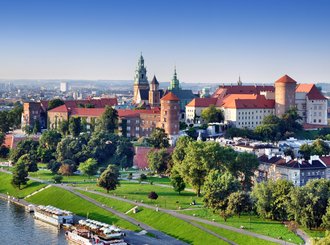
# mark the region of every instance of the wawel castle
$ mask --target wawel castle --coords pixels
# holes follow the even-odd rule
[[[279,116],[283,115],[289,108],[296,107],[300,116],[304,119],[302,122],[305,128],[327,125],[327,99],[318,89],[314,84],[300,84],[287,75],[286,75],[275,81],[274,86],[265,86],[261,85],[249,86],[244,86],[239,79],[238,85],[230,86],[223,85],[219,87],[210,98],[196,98],[186,105],[186,111],[185,115],[186,123],[191,123],[202,122],[201,115],[201,111],[211,105],[214,105],[224,111],[225,123],[233,125],[239,128],[248,128],[252,129],[261,124],[264,117],[271,114]]]
[[[106,106],[111,106],[117,109],[119,117],[119,132],[124,136],[137,138],[150,135],[154,128],[159,127],[164,129],[172,141],[175,141],[179,134],[179,121],[189,124],[202,123],[201,114],[202,110],[212,105],[224,111],[225,123],[240,128],[254,128],[260,124],[265,116],[272,114],[280,116],[291,107],[296,107],[303,120],[304,127],[315,127],[327,124],[327,100],[314,84],[300,84],[290,77],[286,75],[277,80],[273,86],[244,86],[240,80],[236,86],[221,86],[210,96],[206,98],[201,98],[190,90],[182,88],[178,79],[176,69],[169,87],[161,90],[155,75],[149,84],[143,56],[141,55],[135,72],[133,88],[134,92],[131,109],[120,109],[116,98],[107,98],[64,101],[64,104],[48,111],[48,101],[32,102],[25,102],[22,117],[22,127],[28,126],[33,127],[37,121],[43,129],[57,129],[63,120],[68,120],[72,117],[79,117],[88,125],[95,124],[104,111]],[[88,104],[90,108],[83,107],[84,104]]]

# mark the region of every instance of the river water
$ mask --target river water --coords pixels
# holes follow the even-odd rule
[[[6,201],[0,199],[0,245],[64,245],[68,244],[65,238],[63,230],[59,231],[56,227],[47,224],[41,221],[34,219],[32,214],[27,213],[23,207],[18,206],[14,204],[10,204]]]

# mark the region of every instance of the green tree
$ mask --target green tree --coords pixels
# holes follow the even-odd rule
[[[125,137],[121,136],[119,136],[117,141],[115,155],[114,159],[118,162],[121,168],[125,168],[132,167],[133,165],[133,160],[134,156],[133,145],[130,140]]]
[[[305,160],[309,160],[313,150],[312,146],[311,146],[306,143],[304,144],[302,144],[299,149],[299,152]]]
[[[164,129],[160,128],[155,128],[152,132],[150,136],[147,140],[149,144],[153,146],[155,148],[165,148],[169,147],[169,142],[168,135],[166,134]]]
[[[204,183],[206,176],[208,172],[208,162],[205,161],[204,154],[204,144],[201,142],[193,142],[188,145],[185,151],[186,155],[183,160],[180,164],[175,165],[175,169],[177,169],[180,175],[184,178],[185,182],[190,184],[196,192],[197,196],[200,196],[202,187]]]
[[[23,162],[25,165],[28,172],[37,172],[38,170],[37,161],[35,155],[25,154],[21,156],[18,160],[18,162]]]
[[[52,99],[54,100],[50,100],[48,104],[48,111],[59,106],[63,105],[64,103],[65,102],[60,99]]]
[[[219,123],[224,121],[224,116],[222,110],[216,108],[215,105],[210,105],[209,107],[203,110],[202,111],[201,116],[207,124],[208,123]]]
[[[18,161],[20,162],[17,162],[13,170],[12,178],[12,182],[11,182],[13,186],[18,187],[20,191],[22,185],[26,185],[28,181],[28,172],[24,162],[22,161]]]
[[[123,168],[129,167],[133,165],[133,156],[134,158],[133,146],[129,139],[104,131],[95,131],[92,135],[86,147],[86,151],[88,156],[95,158],[99,163],[106,163],[115,162]]]
[[[233,175],[237,178],[241,180],[243,188],[243,190],[247,191],[251,189],[252,183],[252,178],[254,175],[254,171],[258,168],[259,164],[257,157],[253,154],[245,152],[241,153],[239,153],[234,161],[233,160],[231,164],[228,164],[228,168]]]
[[[205,206],[212,209],[215,212],[220,212],[220,214],[224,219],[225,221],[230,214],[227,209],[228,207],[228,199],[231,193],[236,192],[240,190],[240,185],[238,181],[228,172],[222,173],[218,170],[211,170],[207,176],[204,186],[204,194],[203,201]]]
[[[193,139],[187,136],[183,136],[185,137],[179,137],[179,138],[176,143],[176,146],[172,154],[172,159],[175,165],[176,164],[181,164],[185,157],[186,156],[185,149],[188,147],[189,143],[193,142]]]
[[[233,214],[238,215],[240,218],[241,213],[251,211],[252,207],[252,201],[249,194],[247,192],[237,191],[239,192],[234,192],[229,195],[228,200],[227,212]]]
[[[14,104],[14,108],[8,112],[8,114],[7,118],[11,128],[14,129],[16,128],[20,128],[21,123],[21,119],[23,111],[23,107],[21,103],[20,105],[20,102],[18,102]]]
[[[54,130],[47,130],[49,131],[45,131],[41,136],[39,142],[38,152],[38,156],[42,162],[48,162],[53,159],[55,158],[55,154],[58,143],[61,141],[61,134]]]
[[[313,180],[309,180],[306,185],[301,187],[297,187],[293,189],[290,195],[290,199],[288,207],[289,212],[294,219],[300,224],[310,229],[319,227],[322,223],[322,218],[326,213],[327,209],[328,201],[330,197],[330,181],[325,179],[317,179]]]
[[[63,181],[63,177],[64,176],[60,175],[57,174],[53,176],[52,179],[53,179],[55,183],[61,183],[62,179]]]
[[[10,129],[10,121],[8,119],[8,111],[0,111],[0,132],[3,133],[7,133]]]
[[[169,161],[170,161],[170,155],[167,151],[166,149],[162,149],[156,150],[155,149],[150,151],[149,152],[147,156],[148,161],[148,165],[151,170],[157,172],[159,175],[159,173],[163,173],[167,170]]]
[[[10,152],[10,157],[13,162],[17,162],[20,157],[25,154],[30,154],[28,155],[37,157],[37,151],[39,144],[39,142],[29,138],[19,141],[15,149],[12,149],[11,154]]]
[[[119,170],[117,166],[110,164],[107,168],[101,175],[98,180],[98,186],[99,186],[107,190],[107,192],[108,194],[110,190],[115,190],[118,185],[120,184],[119,181]]]
[[[68,134],[69,130],[69,122],[66,120],[64,120],[60,122],[59,127],[58,129],[60,133],[64,136],[66,136]]]
[[[297,109],[293,107],[293,108],[288,109],[282,116],[282,128],[283,126],[282,132],[296,132],[302,130],[302,126],[299,122],[303,119],[302,118],[298,113]]]
[[[329,230],[330,232],[330,198],[328,201],[328,205],[326,209],[326,213],[322,216],[322,224],[321,226],[325,229]]]
[[[324,155],[328,155],[330,151],[330,148],[328,144],[322,140],[321,139],[317,139],[313,142],[312,147],[312,154],[315,155],[320,155],[318,156]]]
[[[113,109],[112,107],[106,106],[105,111],[102,115],[98,123],[98,128],[96,128],[100,131],[103,131],[101,130],[111,133],[115,133],[115,131],[118,127],[118,114],[117,110]]]
[[[41,132],[41,126],[39,120],[36,120],[36,121],[33,128],[33,134],[38,134],[36,133]]]
[[[69,130],[70,134],[74,137],[78,137],[81,132],[81,118],[79,117],[71,117],[69,121]]]
[[[292,195],[290,193],[293,188],[293,183],[283,179],[280,179],[276,181],[269,180],[268,182],[257,183],[254,187],[252,191],[252,196],[255,200],[255,204],[257,212],[261,217],[266,218],[283,221],[288,218],[288,214],[287,210],[288,206],[288,201]]]
[[[183,179],[177,171],[173,171],[173,172],[170,177],[172,186],[173,186],[174,191],[178,192],[179,194],[184,190],[186,186]]]
[[[58,173],[60,166],[61,168],[61,163],[57,162],[54,160],[50,160],[47,164],[47,169],[51,170],[52,174],[54,174]]]
[[[84,162],[80,163],[78,170],[79,170],[90,177],[91,176],[96,174],[97,170],[97,161],[91,157]]]
[[[65,161],[63,160],[69,159],[73,161],[77,164],[86,160],[87,160],[86,151],[84,150],[86,146],[87,142],[85,138],[83,136],[76,138],[67,137],[62,139],[58,144],[56,150],[57,161],[60,162]]]

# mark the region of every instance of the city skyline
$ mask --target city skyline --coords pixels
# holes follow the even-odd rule
[[[270,83],[287,73],[301,83],[330,82],[330,59],[330,34],[326,24],[330,22],[329,8],[330,3],[322,0],[316,2],[306,1],[174,1],[155,2],[149,1],[65,1],[47,2],[34,0],[29,2],[19,1],[1,1],[0,6],[0,54],[0,79],[58,79],[109,80],[133,80],[135,68],[141,51],[145,59],[149,81],[155,73],[159,81],[169,81],[173,75],[174,66],[177,66],[178,78],[184,82],[202,82],[209,83],[236,82],[241,75],[243,82]]]

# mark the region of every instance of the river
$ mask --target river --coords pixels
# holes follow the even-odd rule
[[[64,245],[68,244],[65,238],[63,230],[59,231],[56,227],[49,225],[41,221],[34,219],[32,214],[27,213],[23,207],[18,206],[14,204],[10,204],[6,201],[0,199],[0,244],[7,245],[57,245]]]

